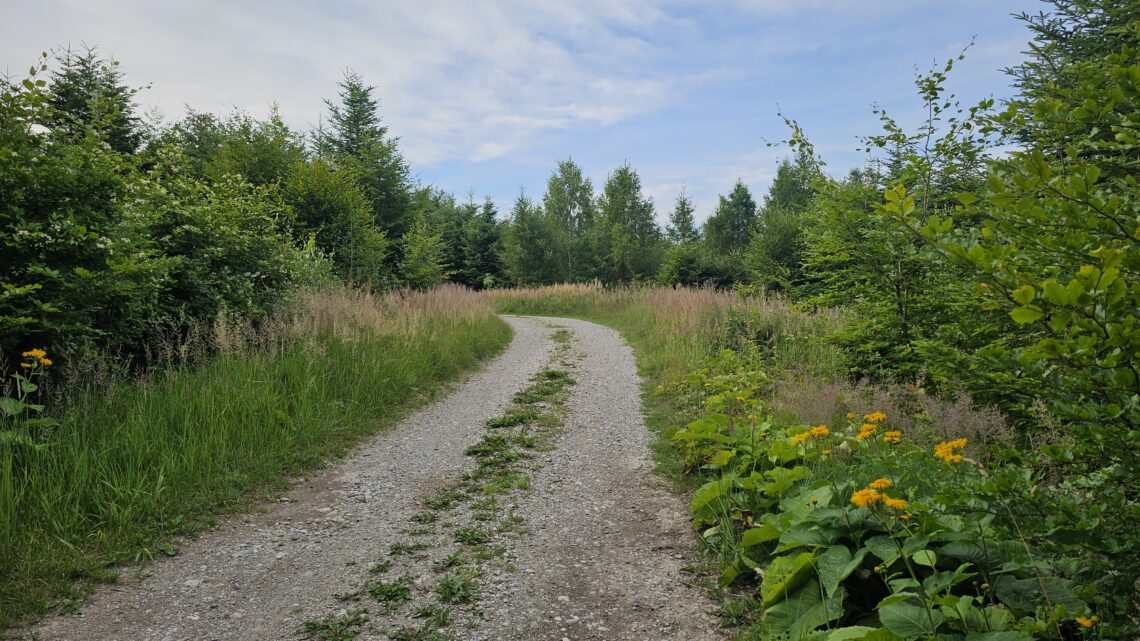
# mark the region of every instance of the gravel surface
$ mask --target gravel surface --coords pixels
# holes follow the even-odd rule
[[[570,319],[546,319],[575,333],[574,350],[586,355],[578,364],[565,427],[549,462],[535,473],[531,491],[519,498],[519,512],[525,515],[532,531],[510,545],[509,555],[517,571],[495,575],[485,582],[481,604],[487,620],[458,636],[465,640],[671,640],[700,641],[725,638],[710,610],[715,606],[702,590],[691,586],[681,568],[692,561],[694,550],[686,499],[667,490],[664,482],[652,474],[648,432],[641,413],[639,384],[633,354],[616,331],[588,322]]]
[[[430,597],[435,576],[430,567],[449,551],[444,547],[466,507],[417,533],[410,518],[424,510],[424,499],[455,483],[473,463],[463,452],[486,434],[485,420],[501,415],[534,375],[560,357],[550,336],[552,325],[573,331],[574,384],[562,409],[565,425],[553,432],[552,449],[525,461],[530,486],[503,497],[526,526],[514,531],[499,529],[485,548],[500,555],[480,569],[478,603],[458,610],[444,633],[464,641],[621,639],[702,641],[722,638],[710,599],[680,570],[694,555],[686,498],[672,494],[652,472],[647,432],[640,410],[640,390],[632,353],[615,331],[579,320],[506,317],[516,335],[506,352],[442,400],[415,413],[330,468],[298,483],[279,501],[257,513],[231,519],[218,528],[182,545],[178,555],[133,572],[127,567],[119,583],[98,590],[75,616],[51,616],[28,632],[26,639],[124,641],[287,640],[305,638],[298,630],[307,620],[368,607],[373,621],[359,629],[360,639],[384,639],[392,616],[406,617],[417,600]],[[343,602],[335,597],[358,590],[370,576],[393,577],[407,574],[417,596],[397,614],[378,612],[376,600]],[[430,549],[396,555],[393,545],[432,541]],[[371,575],[368,570],[383,559],[388,575]]]

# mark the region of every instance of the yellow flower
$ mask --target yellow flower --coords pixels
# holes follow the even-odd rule
[[[846,417],[848,419],[852,419],[856,416],[854,412],[847,412]]]
[[[1095,619],[1083,616],[1078,616],[1080,617],[1076,617],[1076,622],[1083,627],[1087,629],[1092,628],[1095,624]]]
[[[875,573],[880,572],[881,572],[883,568],[882,567],[881,565],[875,565],[873,569]]]
[[[819,499],[817,497],[813,497],[810,499],[810,503],[813,504],[813,505],[818,503]]]
[[[28,363],[22,363],[20,364],[22,368],[31,368],[32,366],[32,364]]]
[[[831,449],[823,449],[821,453],[825,455],[829,455],[833,452],[832,451]]]
[[[46,351],[37,348],[22,353],[22,357],[28,358],[43,359],[46,355]]]
[[[934,456],[947,462],[953,463],[962,462],[963,456],[956,452],[965,448],[967,444],[967,439],[961,438],[950,441],[938,443],[934,449]]]
[[[887,443],[894,443],[896,444],[901,442],[901,431],[888,431],[883,433],[883,441]]]
[[[742,402],[745,400],[743,396],[738,395],[738,396],[735,397],[737,402]]]
[[[885,497],[883,501],[886,506],[892,509],[901,510],[905,510],[908,506],[908,502],[903,499],[898,499],[889,497]]]
[[[828,436],[830,434],[830,430],[826,426],[821,424],[812,428],[809,432],[811,436],[820,438]]]
[[[903,514],[899,516],[900,519],[906,521],[910,520],[911,516],[910,514]]]
[[[49,366],[53,364],[53,361],[50,359],[45,357],[40,359],[40,361],[41,365],[46,366],[44,367]]]
[[[811,436],[810,432],[803,432],[792,436],[792,443],[801,443],[806,440]]]
[[[889,488],[892,486],[892,482],[886,478],[880,478],[870,483],[868,487],[875,490],[884,490]]]
[[[863,440],[871,436],[876,432],[877,428],[873,423],[864,423],[861,428],[860,433],[856,437],[857,440]]]
[[[864,488],[853,493],[851,500],[852,503],[859,507],[866,507],[882,501],[882,495],[875,491],[870,489]]]
[[[877,423],[882,421],[886,419],[886,415],[882,411],[877,411],[869,414],[865,414],[863,418],[867,421],[871,423]]]

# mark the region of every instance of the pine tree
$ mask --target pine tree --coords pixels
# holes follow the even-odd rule
[[[339,102],[325,100],[329,110],[330,127],[316,143],[318,155],[332,155],[338,165],[353,169],[358,175],[372,206],[376,224],[391,237],[399,237],[407,230],[412,220],[412,192],[407,164],[398,149],[398,139],[387,135],[387,128],[381,125],[377,102],[373,96],[374,87],[365,85],[359,73],[348,71],[340,85]]]
[[[90,47],[75,53],[69,48],[57,54],[56,61],[61,67],[53,72],[49,86],[49,103],[55,110],[54,126],[67,128],[79,135],[86,129],[93,129],[101,134],[112,148],[120,153],[134,153],[142,140],[133,102],[134,91],[124,85],[117,61],[101,58],[94,47]]]
[[[476,288],[490,288],[500,283],[504,276],[500,254],[502,250],[502,230],[497,218],[497,213],[494,203],[487,197],[478,214],[472,217],[468,223],[465,231],[464,250],[463,283]]]
[[[695,209],[692,201],[684,188],[676,201],[674,210],[670,217],[670,223],[667,229],[667,235],[670,241],[676,244],[685,244],[698,238],[698,234],[694,220]]]
[[[520,285],[539,285],[556,283],[559,279],[557,244],[557,227],[549,217],[524,194],[520,194],[511,210],[511,221],[504,234],[503,262],[507,275],[513,283]]]
[[[450,276],[446,263],[446,246],[441,236],[433,232],[426,221],[420,220],[413,224],[403,239],[403,244],[405,249],[400,271],[402,278],[407,285],[418,290],[425,290],[437,285]]]
[[[747,187],[738,180],[728,197],[721,196],[716,210],[706,223],[704,236],[711,252],[730,254],[738,252],[748,244],[757,228],[757,207]]]

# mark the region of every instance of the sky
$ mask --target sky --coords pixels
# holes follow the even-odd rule
[[[262,117],[275,102],[290,126],[307,131],[318,124],[346,69],[353,69],[374,87],[384,123],[396,137],[418,183],[440,187],[461,199],[491,197],[504,213],[521,191],[538,200],[559,159],[573,158],[600,191],[607,175],[623,162],[632,164],[663,223],[682,188],[695,200],[698,221],[706,218],[738,179],[744,181],[759,202],[787,149],[777,143],[789,136],[780,112],[799,121],[834,175],[845,172],[866,160],[857,150],[860,137],[876,133],[879,121],[871,110],[878,105],[911,127],[922,117],[913,78],[973,44],[950,78],[948,89],[968,105],[986,97],[1009,98],[1008,77],[1000,70],[1021,61],[1030,33],[1012,14],[1048,8],[1037,0],[708,0],[704,1],[600,0],[524,1],[437,0],[393,1],[329,0],[324,2],[216,0],[141,2],[125,0],[1,0],[0,72],[22,75],[42,51],[89,45],[120,61],[128,85],[149,87],[138,96],[143,108],[174,122],[190,107],[222,114],[237,108]]]

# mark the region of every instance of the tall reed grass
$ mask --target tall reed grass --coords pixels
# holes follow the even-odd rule
[[[255,328],[225,320],[166,346],[168,364],[130,382],[108,374],[113,370],[98,362],[74,368],[71,382],[57,386],[52,414],[58,423],[37,447],[0,444],[0,630],[79,592],[84,584],[74,579],[111,579],[114,563],[155,555],[172,536],[197,530],[220,512],[243,506],[254,492],[321,464],[430,397],[431,392],[508,344],[511,333],[486,298],[459,287],[446,286],[426,293],[400,292],[381,295],[345,290],[304,292],[292,309]]]

